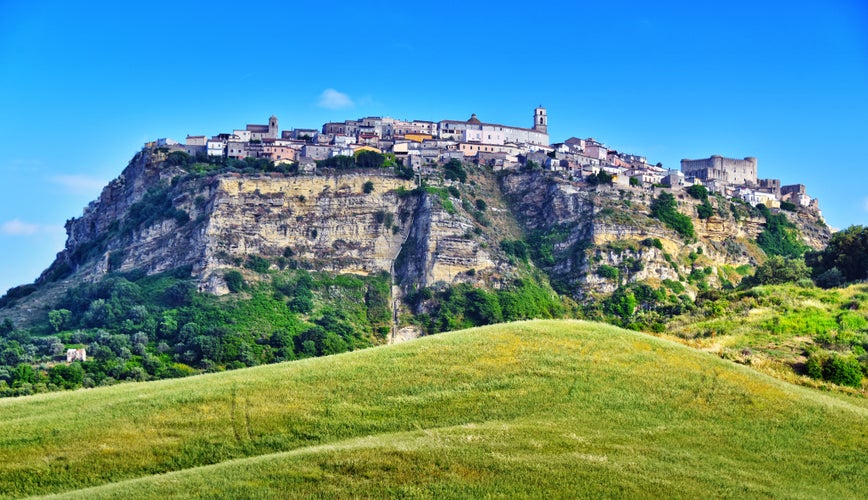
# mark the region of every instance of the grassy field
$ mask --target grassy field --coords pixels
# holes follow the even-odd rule
[[[672,342],[608,326],[576,321],[533,321],[486,327],[424,338],[409,343],[308,360],[187,378],[0,400],[0,491],[6,498],[54,493],[83,498],[369,496],[438,497],[573,497],[577,496],[660,497],[863,497],[868,488],[868,401],[799,387]]]
[[[862,360],[866,359],[864,346],[868,346],[868,285],[862,284],[826,290],[814,287],[804,288],[792,284],[757,287],[707,302],[693,312],[676,318],[667,325],[667,333],[689,345],[753,367],[788,381],[825,389],[868,395],[868,379],[863,379],[861,387],[847,388],[833,385],[806,377],[804,368],[808,353],[825,351],[851,355]]]

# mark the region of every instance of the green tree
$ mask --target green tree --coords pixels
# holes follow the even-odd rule
[[[444,166],[445,178],[447,180],[456,180],[462,183],[466,182],[467,175],[466,171],[463,166],[459,160],[453,158]]]
[[[235,293],[239,292],[243,290],[244,284],[244,280],[243,276],[239,271],[235,270],[229,270],[224,275],[224,279],[228,288],[230,292]]]
[[[363,187],[363,191],[365,194],[369,194],[373,192],[374,190],[374,185],[372,181],[369,180],[364,183]]]
[[[811,252],[806,255],[806,260],[809,266],[812,267],[814,276],[818,277],[834,269],[848,282],[868,279],[868,228],[860,225],[855,225],[833,234],[826,248],[820,252]],[[829,275],[829,281],[833,281],[838,277]]]
[[[678,212],[677,207],[677,203],[673,195],[667,192],[661,192],[659,196],[653,200],[650,207],[652,217],[659,219],[667,226],[679,233],[682,237],[691,238],[694,236],[694,229],[690,218]]]
[[[746,284],[751,286],[780,284],[793,282],[797,282],[802,279],[809,278],[810,271],[802,259],[786,258],[782,256],[772,256],[757,268],[755,274],[751,277],[744,280]]]
[[[72,313],[67,309],[58,309],[49,311],[48,315],[50,323],[55,332],[60,332],[66,324],[70,321]]]

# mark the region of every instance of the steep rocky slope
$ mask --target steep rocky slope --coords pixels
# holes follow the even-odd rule
[[[604,186],[590,187],[542,171],[494,174],[484,168],[470,166],[468,183],[445,181],[436,173],[423,180],[431,187],[417,187],[418,179],[404,181],[389,169],[340,171],[326,170],[310,176],[248,171],[197,173],[171,163],[160,150],[145,150],[136,155],[120,176],[109,184],[81,217],[67,221],[67,246],[36,284],[46,285],[70,279],[95,281],[110,272],[137,270],[154,273],[189,265],[200,292],[226,293],[225,271],[241,267],[251,256],[262,257],[272,266],[359,274],[390,273],[393,284],[393,310],[398,308],[398,298],[410,290],[465,282],[495,289],[535,265],[545,271],[558,292],[578,298],[613,292],[621,284],[641,281],[657,286],[666,280],[685,282],[691,295],[696,289],[695,277],[710,287],[739,281],[735,269],[763,261],[764,255],[754,242],[766,222],[756,214],[736,217],[729,202],[717,198],[715,215],[703,221],[696,216],[697,201],[682,193],[677,195],[680,211],[692,217],[696,238],[685,239],[650,216],[649,205],[660,190]],[[795,217],[807,243],[820,248],[829,237],[828,228],[809,217]],[[504,252],[502,241],[524,239],[537,257],[527,266]]]

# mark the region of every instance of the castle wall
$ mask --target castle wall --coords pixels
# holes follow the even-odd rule
[[[741,160],[714,155],[709,158],[695,160],[681,159],[681,169],[683,173],[705,180],[716,180],[735,185],[755,185],[757,181],[757,163],[756,158],[748,157]]]

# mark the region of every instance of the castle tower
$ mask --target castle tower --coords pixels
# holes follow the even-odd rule
[[[278,118],[273,115],[269,118],[268,129],[268,137],[277,139],[278,135]]]
[[[534,116],[534,130],[543,133],[547,133],[547,118],[546,109],[540,105],[540,106],[535,109]]]

